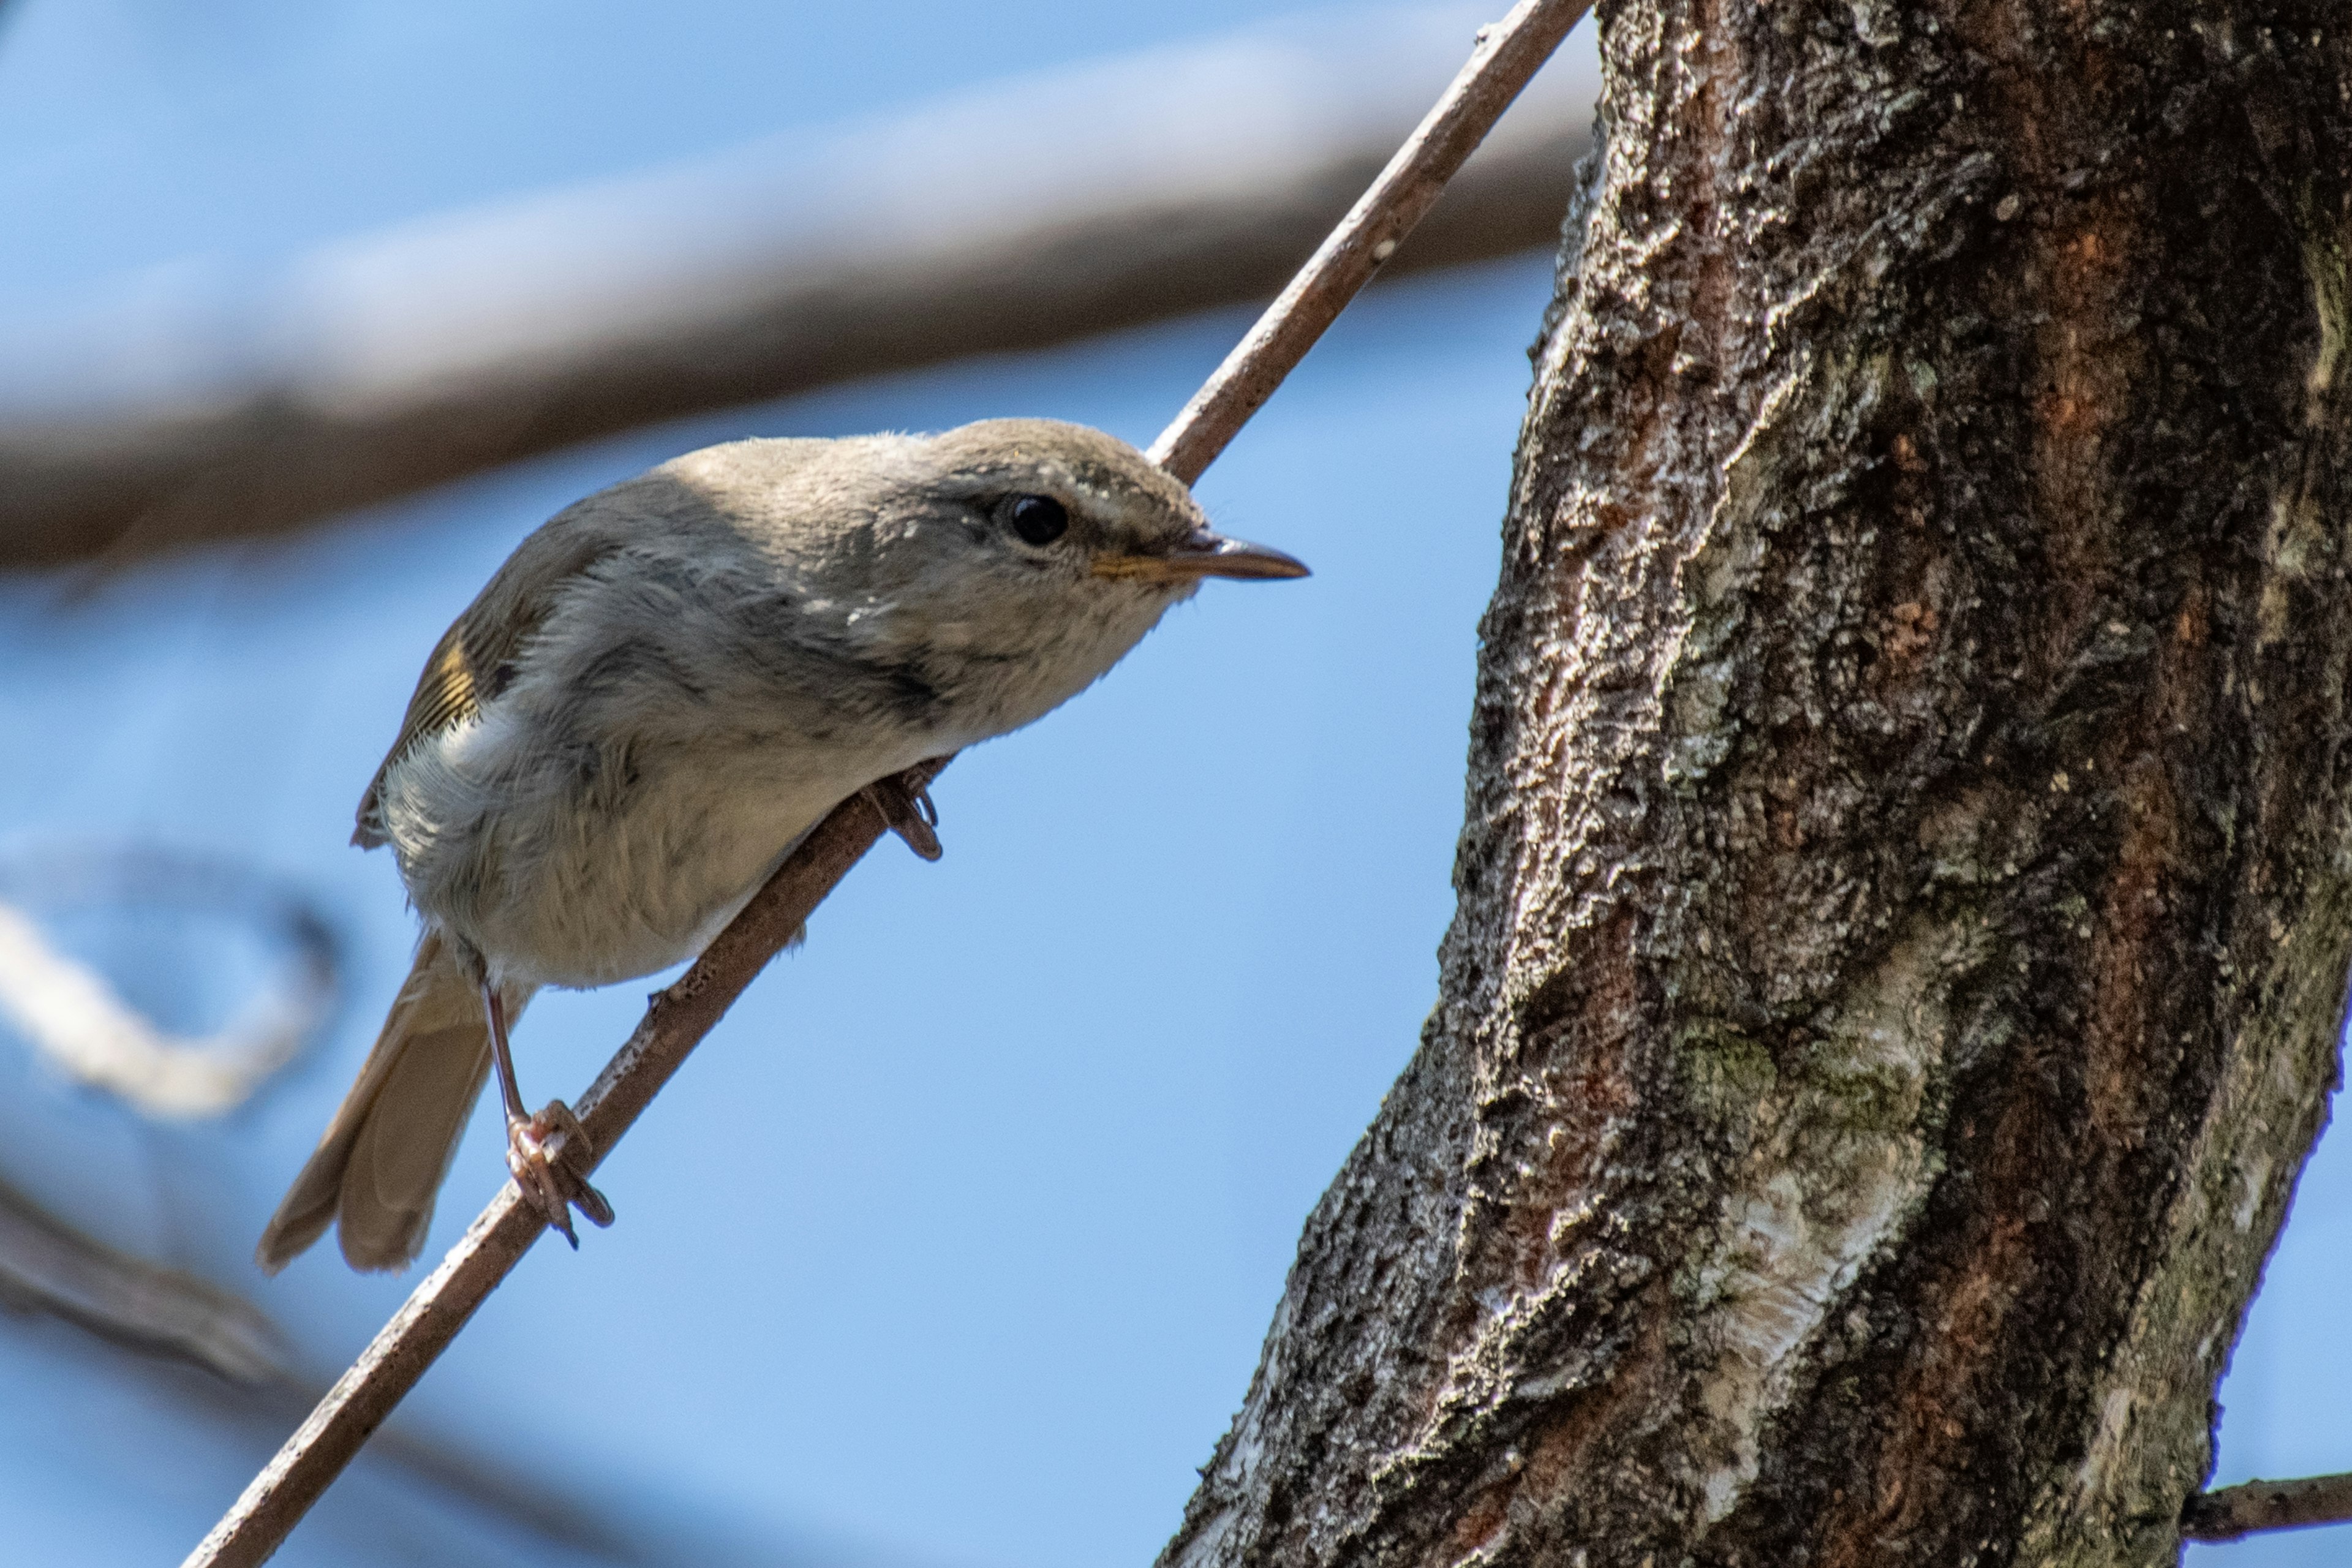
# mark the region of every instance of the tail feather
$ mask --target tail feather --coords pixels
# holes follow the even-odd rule
[[[397,1270],[414,1260],[424,1245],[438,1191],[492,1062],[479,990],[435,931],[422,941],[410,973],[361,1073],[261,1237],[255,1258],[261,1268],[273,1274],[319,1238],[331,1223],[339,1225],[341,1253],[356,1269]],[[519,1016],[531,992],[520,988],[505,996],[509,1021]]]

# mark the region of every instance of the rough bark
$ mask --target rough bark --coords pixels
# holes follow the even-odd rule
[[[1603,9],[1604,116],[1542,340],[1481,660],[1455,919],[1422,1048],[1308,1225],[1257,1376],[1162,1563],[1927,1564],[2170,1562],[2182,1503],[2210,1468],[2213,1389],[2334,1086],[2352,919],[2347,521],[2352,520],[2352,381],[2343,362],[2352,236],[2352,40],[2332,5],[1631,0]]]

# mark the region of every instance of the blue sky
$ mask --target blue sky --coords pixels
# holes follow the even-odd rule
[[[515,1447],[558,1479],[689,1505],[777,1539],[861,1542],[906,1564],[1066,1568],[1151,1558],[1244,1388],[1304,1216],[1410,1052],[1433,995],[1460,797],[1477,615],[1493,583],[1507,467],[1549,268],[1537,256],[1389,287],[1359,305],[1199,488],[1221,526],[1300,553],[1318,572],[1305,584],[1212,586],[1067,710],[961,761],[938,791],[948,858],[934,868],[886,843],[726,1022],[605,1169],[621,1223],[573,1254],[539,1247],[411,1402],[418,1424]],[[265,1283],[245,1262],[254,1233],[348,1080],[404,966],[413,928],[388,862],[345,847],[350,815],[431,641],[521,533],[572,498],[684,448],[735,436],[931,427],[1013,412],[1083,419],[1142,442],[1179,406],[1249,319],[1227,311],[1042,354],[961,364],[629,436],[378,509],[294,542],[220,549],[69,597],[41,580],[0,585],[0,855],[65,842],[141,842],[235,858],[299,889],[328,915],[351,954],[350,999],[331,1036],[247,1111],[221,1123],[159,1131],[29,1071],[0,1038],[0,1166],[121,1243],[233,1282],[292,1327],[308,1366],[331,1375],[412,1282],[352,1278],[328,1253]],[[898,5],[884,27],[854,8],[576,5],[183,7],[23,0],[0,19],[0,308],[206,257],[270,257],[425,212],[705,153],[776,131],[891,109],[971,82],[1240,25],[1275,5]],[[236,1468],[182,1418],[111,1393],[87,1422],[1,1421],[0,1523],[37,1563],[157,1562],[202,1531]],[[2340,1402],[2352,1371],[2335,1323],[2352,1235],[2352,1162],[2330,1149],[2315,1166],[2227,1391],[2226,1475],[2293,1474],[2352,1466]],[[517,1037],[527,1090],[575,1095],[635,1018],[643,986],[540,1000]],[[61,1404],[104,1380],[58,1342],[0,1323],[0,1387]],[[443,1247],[503,1178],[487,1117],[462,1151],[432,1245]],[[2333,1561],[2340,1531],[2213,1549],[2237,1568]],[[285,1562],[335,1561],[331,1523],[299,1536]]]

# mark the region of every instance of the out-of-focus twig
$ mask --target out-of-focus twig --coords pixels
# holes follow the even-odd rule
[[[190,1274],[159,1266],[107,1246],[59,1220],[12,1185],[0,1182],[0,1307],[17,1312],[39,1312],[62,1318],[119,1345],[188,1362],[239,1385],[259,1385],[286,1377],[283,1342],[267,1317],[244,1300]]]
[[[584,439],[656,421],[913,366],[1053,343],[1274,292],[1375,173],[1440,83],[1429,67],[1448,58],[1482,15],[1454,6],[1295,24],[1001,85],[903,117],[750,150],[709,163],[463,214],[329,247],[268,275],[188,283],[0,325],[0,567],[131,556],[201,540],[271,531]],[[1445,266],[1552,244],[1591,115],[1592,83],[1566,78],[1534,94],[1473,162],[1394,268]]]
[[[1360,258],[1380,241],[1399,242],[1442,184],[1588,7],[1591,0],[1521,0],[1505,20],[1481,31],[1474,57],[1376,184],[1244,341],[1244,349],[1161,437],[1155,449],[1187,484],[1195,479],[1371,274]],[[546,1226],[509,1182],[190,1557],[183,1568],[249,1568],[266,1559]],[[728,1007],[884,830],[879,814],[860,795],[834,809],[679,981],[653,998],[643,1020],[576,1108],[600,1161]],[[1213,395],[1220,382],[1234,378],[1237,359],[1254,393],[1237,401]],[[919,769],[916,782],[928,783],[949,759]]]
[[[338,990],[338,949],[330,928],[303,896],[237,866],[133,845],[12,852],[0,866],[0,1014],[49,1065],[73,1079],[116,1094],[143,1115],[174,1121],[215,1116],[234,1109],[294,1058],[332,1011]],[[58,946],[37,915],[125,918],[167,916],[188,927],[234,931],[271,950],[263,976],[224,1023],[206,1036],[183,1036],[163,1027],[119,993],[105,973]]]
[[[2257,1480],[2191,1496],[2183,1511],[2181,1532],[2184,1539],[2216,1542],[2233,1541],[2255,1532],[2352,1521],[2352,1473],[2277,1481]]]
[[[193,1368],[209,1376],[169,1383],[215,1418],[246,1424],[297,1418],[316,1403],[320,1390],[292,1369],[285,1339],[267,1315],[242,1297],[183,1270],[166,1268],[107,1245],[48,1212],[26,1194],[0,1181],[0,1311],[58,1318],[120,1349]],[[396,1429],[381,1434],[373,1453],[426,1485],[549,1540],[618,1564],[656,1562],[627,1532],[599,1514],[587,1499],[560,1493],[481,1453],[461,1450],[432,1436]]]

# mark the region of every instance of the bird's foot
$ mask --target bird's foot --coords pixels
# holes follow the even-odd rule
[[[605,1197],[585,1179],[593,1162],[593,1145],[572,1110],[561,1100],[551,1101],[535,1118],[509,1118],[508,1163],[523,1198],[577,1250],[578,1241],[569,1213],[574,1207],[599,1227],[612,1226],[615,1215]]]
[[[944,852],[935,830],[939,818],[926,783],[919,774],[901,773],[875,782],[863,792],[880,815],[887,827],[897,834],[915,854],[927,861],[938,861]]]

